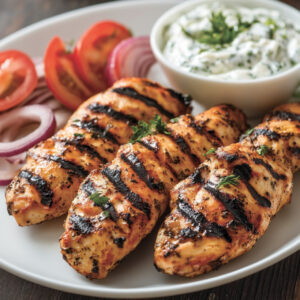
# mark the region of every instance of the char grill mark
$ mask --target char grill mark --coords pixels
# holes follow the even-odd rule
[[[99,269],[98,260],[94,259],[92,260],[93,264],[91,272],[94,273],[99,273]]]
[[[111,117],[116,120],[122,121],[130,125],[134,125],[138,123],[138,120],[132,116],[130,115],[124,114],[115,110],[109,106],[107,105],[101,105],[98,103],[93,103],[88,106],[88,108],[89,110],[95,113],[100,113],[105,114]]]
[[[158,183],[155,183],[153,177],[150,177],[149,173],[148,173],[143,164],[134,153],[130,153],[126,155],[123,152],[121,155],[121,159],[126,163],[130,165],[133,170],[138,176],[151,190],[156,190],[161,191],[165,188],[162,182]]]
[[[117,221],[118,217],[118,215],[114,207],[111,202],[108,202],[99,206],[104,210],[108,210],[109,212],[109,218],[113,221]],[[81,189],[89,196],[97,192],[97,191],[94,186],[92,181],[89,179],[88,179],[82,184]],[[95,202],[94,205],[96,205]]]
[[[266,198],[260,195],[253,187],[249,182],[250,178],[251,178],[252,172],[251,167],[247,164],[244,163],[244,164],[234,166],[234,168],[233,173],[237,176],[239,176],[242,181],[243,181],[253,198],[257,201],[260,206],[265,207],[271,207],[271,202]]]
[[[54,155],[49,155],[51,156],[47,156],[47,160],[53,161],[57,163],[64,169],[69,171],[71,173],[69,174],[76,175],[81,177],[85,177],[87,176],[89,172],[87,171],[82,167],[81,166],[69,161],[65,160],[58,156]]]
[[[300,148],[298,147],[288,147],[288,150],[294,154],[295,155],[300,155]]]
[[[232,154],[225,152],[220,152],[222,153],[217,153],[217,157],[220,158],[224,158],[228,163],[232,163],[238,159],[239,158],[238,154]]]
[[[186,238],[195,238],[197,236],[197,232],[188,227],[187,227],[183,229],[182,229],[179,234],[181,237]]]
[[[265,162],[263,160],[258,158],[254,158],[253,160],[255,164],[264,166],[269,172],[273,177],[274,179],[279,180],[285,180],[286,178],[286,176],[282,174],[280,174],[274,171],[274,168],[273,170],[272,166]]]
[[[147,149],[153,152],[154,152],[155,156],[156,157],[158,161],[160,161],[157,155],[157,153],[159,149],[159,147],[156,141],[155,142],[151,142],[145,139],[138,142]],[[167,163],[166,162],[165,166],[172,174],[177,180],[178,178],[178,176],[175,170]]]
[[[221,140],[216,134],[214,130],[208,130],[205,126],[201,126],[197,124],[194,120],[194,117],[190,116],[190,118],[189,116],[190,122],[188,126],[194,129],[198,134],[202,134],[206,136],[206,137],[209,141],[214,140],[216,145],[220,146],[223,144]]]
[[[189,204],[189,203],[184,200],[181,194],[180,193],[179,198],[177,204],[177,210],[180,212],[182,216],[186,218],[195,226],[195,230],[199,232],[202,231],[204,235],[209,236],[222,238],[226,240],[229,244],[232,240],[225,227],[221,226],[214,222],[209,222],[201,212],[196,212]]]
[[[183,94],[176,91],[173,91],[175,90],[168,88],[170,89],[167,89],[169,93],[172,97],[177,99],[183,104],[186,106],[189,106],[192,100],[192,97],[191,96],[187,94]]]
[[[236,221],[245,227],[247,231],[251,231],[253,229],[253,225],[249,222],[244,210],[242,202],[239,199],[235,198],[232,199],[228,194],[220,192],[221,191],[217,190],[215,184],[211,183],[212,182],[207,182],[204,188],[207,191],[216,199],[222,203],[225,207],[233,216],[235,220]]]
[[[273,118],[271,117],[276,117],[281,120],[285,120],[296,121],[300,122],[300,115],[298,114],[293,113],[285,111],[273,111],[268,119]]]
[[[190,148],[188,144],[183,137],[175,133],[174,132],[174,131],[169,128],[168,127],[168,131],[170,132],[170,135],[168,135],[179,147],[183,153],[189,155],[195,165],[199,165],[200,164],[200,160],[199,159],[196,155],[192,153]]]
[[[204,182],[204,180],[201,175],[201,168],[197,168],[199,169],[196,169],[192,175],[190,175],[190,177],[192,184],[203,184]]]
[[[119,143],[115,136],[111,133],[105,128],[100,127],[97,123],[97,119],[92,119],[89,121],[83,120],[72,124],[72,126],[79,127],[79,128],[87,130],[87,131],[92,133],[92,138],[96,138],[94,139],[101,138],[106,139],[110,141],[115,144],[119,145]]]
[[[75,138],[77,139],[68,140],[64,139],[60,140],[56,140],[56,141],[64,143],[65,145],[69,145],[73,146],[77,149],[82,153],[86,153],[92,157],[95,158],[97,158],[104,164],[108,162],[106,158],[102,157],[97,151],[90,146],[85,144],[83,144],[81,143],[81,139],[79,139]]]
[[[137,92],[134,88],[128,87],[122,87],[118,88],[114,88],[112,91],[118,94],[130,97],[141,101],[147,105],[148,106],[154,107],[158,110],[163,114],[169,118],[173,118],[175,117],[174,114],[168,111],[164,108],[154,99],[143,95]]]
[[[257,128],[259,129],[254,129],[253,133],[254,137],[258,137],[260,135],[266,136],[271,140],[277,140],[275,141],[279,140],[280,136],[281,135],[276,132],[268,129],[262,128]]]
[[[124,195],[132,204],[134,207],[140,210],[145,213],[148,218],[149,220],[151,211],[148,203],[144,202],[142,198],[137,194],[131,191],[127,185],[121,180],[121,170],[115,169],[111,169],[107,167],[102,170],[102,174],[107,177],[109,181],[113,184],[117,191]]]
[[[53,197],[54,195],[47,182],[39,176],[34,174],[29,171],[25,170],[22,170],[19,174],[18,176],[27,180],[29,184],[33,185],[39,193],[41,197],[41,203],[46,206],[51,207],[53,203]]]
[[[69,219],[70,225],[71,223],[72,228],[77,234],[81,234],[85,235],[93,232],[94,231],[94,227],[90,220],[89,219],[78,215],[72,214]]]
[[[146,148],[151,151],[155,153],[157,153],[159,149],[158,145],[156,141],[152,142],[149,141],[145,139],[137,142],[139,143]]]
[[[95,193],[96,193],[96,189],[94,187],[93,182],[89,179],[88,179],[82,184],[81,189],[86,192],[87,195],[89,196]]]
[[[119,247],[117,248],[123,248],[124,243],[126,240],[126,238],[124,237],[118,237],[120,238],[116,238],[112,241]]]

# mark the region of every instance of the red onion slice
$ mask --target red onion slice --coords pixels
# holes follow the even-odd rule
[[[22,153],[17,154],[13,156],[7,157],[5,158],[7,162],[8,162],[15,165],[18,164],[24,164],[26,159],[26,152],[22,152]]]
[[[4,160],[5,159],[0,158],[0,186],[5,186],[10,183],[10,182],[15,175],[18,170],[22,167],[22,164],[13,164],[15,165],[10,164]]]
[[[0,122],[0,134],[7,128],[15,124],[16,120],[24,120],[25,123],[27,120],[40,121],[40,126],[32,132],[26,136],[19,139],[15,141],[7,142],[0,142],[0,157],[7,157],[15,155],[21,153],[25,151],[42,140],[46,139],[54,133],[56,125],[54,114],[51,109],[44,105],[40,105],[36,104],[17,108],[1,115]]]
[[[127,77],[146,77],[150,68],[156,61],[151,49],[149,36],[141,36],[139,37],[133,37],[125,40],[120,43],[114,48],[109,57],[105,72],[105,75],[108,82],[111,85],[116,81],[122,78]]]

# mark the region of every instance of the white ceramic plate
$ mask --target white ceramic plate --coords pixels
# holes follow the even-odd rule
[[[269,229],[265,235],[256,245],[252,251],[211,273],[192,279],[187,279],[168,276],[157,272],[153,266],[152,258],[155,232],[149,237],[114,271],[106,279],[99,281],[90,281],[75,272],[63,261],[59,249],[58,239],[62,231],[63,218],[39,225],[26,228],[21,228],[17,226],[13,218],[7,215],[4,196],[4,188],[0,188],[0,234],[1,238],[0,253],[0,267],[22,278],[53,288],[69,292],[101,297],[140,298],[164,296],[191,292],[227,283],[263,269],[300,249],[300,224],[299,220],[300,204],[300,175],[295,178],[294,196],[292,203],[282,210],[274,219]],[[133,2],[125,1],[85,8],[49,19],[38,23],[20,31],[0,41],[0,50],[12,48],[22,50],[33,56],[42,56],[48,41],[55,35],[59,35],[65,40],[77,39],[92,23],[102,19],[112,19],[120,22],[132,29],[135,35],[149,34],[152,25],[159,15],[179,1],[148,0]],[[155,69],[151,73],[152,78],[164,81],[159,70]],[[194,112],[198,112],[202,108],[198,106]]]

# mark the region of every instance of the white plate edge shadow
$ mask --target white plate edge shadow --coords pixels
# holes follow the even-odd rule
[[[102,297],[118,297],[122,298],[133,297],[149,297],[166,296],[184,293],[188,293],[203,289],[209,288],[236,280],[254,273],[269,266],[290,255],[300,249],[300,234],[283,246],[279,248],[270,255],[258,261],[238,270],[215,277],[188,283],[180,283],[175,286],[167,287],[129,288],[127,289],[121,288],[117,289],[101,287],[90,287],[78,286],[54,280],[50,280],[46,277],[35,274],[10,263],[6,262],[0,257],[0,267],[7,271],[24,279],[52,288],[62,290],[68,292],[93,296],[99,296],[100,292]],[[82,15],[88,14],[96,8],[109,8],[118,7],[124,5],[135,5],[139,2],[145,2],[153,4],[158,4],[162,2],[157,0],[151,1],[139,1],[135,0],[101,4],[90,6],[65,13],[49,18],[33,24],[18,31],[5,38],[0,41],[0,48],[3,48],[8,43],[17,39],[25,34],[29,34],[33,31],[42,27],[46,27],[58,21],[61,21],[65,18],[76,18]],[[164,3],[177,3],[181,1],[169,0]]]

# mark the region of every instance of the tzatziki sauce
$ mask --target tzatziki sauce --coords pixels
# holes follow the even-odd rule
[[[163,53],[169,62],[189,72],[202,75],[209,78],[217,78],[225,80],[246,80],[266,77],[274,75],[291,68],[300,62],[300,29],[281,16],[279,11],[269,10],[262,8],[232,7],[219,3],[213,3],[200,5],[182,15],[172,23],[164,28],[163,34],[164,44]]]

